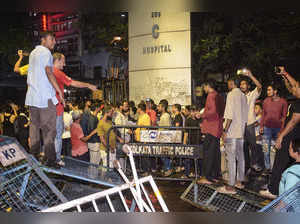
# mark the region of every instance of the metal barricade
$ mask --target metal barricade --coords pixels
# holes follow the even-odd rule
[[[287,191],[285,192],[270,203],[261,209],[259,212],[300,212],[300,183],[299,181],[296,185]]]
[[[41,212],[63,212],[74,211],[81,212],[85,211],[85,207],[90,207],[92,206],[95,212],[119,212],[117,211],[126,212],[134,211],[147,212],[153,212],[157,211],[153,203],[153,198],[150,197],[151,192],[146,189],[145,183],[149,183],[152,191],[156,198],[161,208],[158,211],[168,212],[169,211],[152,177],[153,176],[149,176],[138,179],[132,152],[130,146],[126,145],[123,146],[125,153],[129,156],[131,168],[133,172],[133,180],[130,182],[122,170],[120,165],[118,161],[114,161],[114,164],[121,176],[126,183],[122,185],[118,186],[93,194],[50,208],[44,210]],[[122,203],[123,207],[116,208],[116,204],[113,203],[112,198],[116,199],[117,196]]]
[[[192,165],[191,167],[194,167],[195,177],[189,178],[181,178],[177,175],[173,175],[170,177],[162,177],[158,172],[152,176],[156,179],[169,180],[187,180],[191,181],[199,176],[199,168],[198,164],[200,159],[203,157],[202,146],[202,136],[200,127],[183,127],[149,126],[135,126],[113,126],[108,132],[106,138],[106,145],[110,145],[109,139],[110,133],[113,132],[122,138],[127,140],[126,144],[130,145],[133,151],[133,155],[138,162],[137,165],[140,170],[141,168],[141,160],[147,158],[154,159],[156,164],[158,159],[169,158],[173,160],[177,160],[182,167],[183,165],[183,159],[191,159]],[[184,138],[184,133],[188,133],[188,142],[192,135],[196,140],[198,144],[183,144]],[[126,157],[117,146],[117,157]],[[135,131],[139,129],[140,131],[139,138],[137,142]],[[111,152],[109,150],[106,157],[109,162]],[[119,142],[118,145],[122,145]]]
[[[225,194],[217,192],[217,187],[222,186],[217,184],[209,185],[201,184],[197,184],[196,181],[193,181],[180,198],[186,202],[191,204],[204,210],[212,212],[256,212],[260,210],[269,200],[259,195],[258,193],[250,191],[246,189],[237,189],[237,194],[233,195]]]
[[[52,173],[61,176],[70,177],[74,179],[81,180],[87,182],[101,185],[109,187],[113,187],[120,184],[125,183],[121,179],[118,173],[113,170],[115,169],[95,164],[65,156],[62,156],[62,160],[65,164],[65,166],[58,169],[51,168],[42,166],[43,170],[48,173]]]
[[[0,161],[1,159],[0,168],[0,211],[9,212],[30,212],[37,211],[66,202],[68,201],[44,173],[32,156],[27,153],[15,138],[0,136]]]

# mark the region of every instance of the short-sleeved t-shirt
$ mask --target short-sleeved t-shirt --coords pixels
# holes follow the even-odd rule
[[[20,73],[19,71],[20,75],[24,76],[22,75],[27,75],[28,73],[29,64],[28,64],[26,65],[25,65],[19,68]]]
[[[107,137],[109,129],[112,127],[112,122],[110,121],[104,121],[103,119],[99,121],[97,128],[97,133],[99,137],[104,137],[105,141],[107,141]],[[116,147],[116,136],[113,130],[111,132],[110,130],[109,143],[111,148],[115,149]],[[107,149],[101,142],[100,146],[100,150],[107,151]]]
[[[199,126],[200,128],[200,120],[196,119],[192,119],[191,117],[188,117],[185,124],[185,127],[198,127],[199,129],[185,129],[185,133],[188,133],[188,140],[187,144],[195,145],[200,144],[201,133]]]
[[[296,101],[292,103],[288,109],[287,118],[285,124],[286,125],[291,119],[294,113],[300,113],[300,101],[298,98]],[[300,126],[300,124],[297,125]]]
[[[81,126],[77,123],[73,122],[75,123],[72,123],[70,132],[71,132],[72,153],[72,156],[77,157],[75,156],[80,156],[87,152],[88,152],[88,148],[87,144],[80,139],[84,137],[84,135]]]
[[[72,81],[72,79],[65,74],[65,73],[58,69],[54,67],[53,69],[53,73],[56,79],[58,85],[63,95],[64,95],[64,85],[69,86],[71,85]],[[58,94],[58,92],[56,92],[56,96],[59,103],[56,106],[57,116],[62,116],[64,111],[64,107],[62,103],[61,102],[60,98]]]
[[[144,114],[139,116],[137,123],[138,126],[151,126],[151,121],[150,116],[146,113]],[[137,128],[135,132],[136,136],[136,140],[139,141],[140,141],[140,130],[143,130],[143,128]]]
[[[181,115],[179,114],[177,114],[177,116],[176,114],[173,122],[173,126],[176,126],[176,123],[179,123],[179,127],[182,127],[183,125],[183,120]]]

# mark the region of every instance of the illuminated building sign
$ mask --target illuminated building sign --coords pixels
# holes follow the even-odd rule
[[[42,17],[42,27],[43,31],[46,31],[47,29],[47,18],[46,14],[43,14]]]

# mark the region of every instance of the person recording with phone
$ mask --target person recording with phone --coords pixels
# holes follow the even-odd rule
[[[28,70],[29,64],[27,64],[23,66],[21,66],[21,64],[23,60],[24,56],[29,56],[29,53],[25,52],[22,51],[24,50],[18,50],[17,55],[18,53],[19,58],[15,64],[14,67],[14,72],[18,73],[23,76],[28,74]]]
[[[259,98],[262,90],[262,85],[255,77],[249,69],[243,69],[242,72],[243,77],[241,77],[240,88],[242,92],[246,95],[249,108],[248,116],[248,120],[245,132],[244,141],[245,166],[246,174],[249,174],[251,170],[251,166],[254,170],[259,171],[264,168],[264,164],[259,164],[259,161],[263,161],[259,157],[263,158],[263,154],[261,150],[257,146],[256,142],[255,127],[256,118],[254,109],[256,100]],[[257,86],[251,92],[250,88],[251,86],[250,84],[250,80]],[[251,158],[249,152],[251,149]]]
[[[289,154],[289,150],[290,142],[300,138],[300,107],[299,84],[296,80],[292,78],[289,73],[286,72],[284,66],[279,66],[275,72],[283,78],[285,82],[287,89],[298,99],[293,103],[292,103],[287,114],[287,118],[285,122],[285,126],[283,130],[279,134],[276,140],[275,148],[277,149],[271,175],[269,184],[267,189],[259,192],[263,195],[271,198],[275,198],[279,193],[279,184],[283,173],[289,166],[292,160]]]

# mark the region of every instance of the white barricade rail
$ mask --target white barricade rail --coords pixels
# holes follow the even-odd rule
[[[169,212],[169,211],[152,177],[153,176],[149,176],[138,179],[132,152],[130,146],[124,144],[123,148],[124,152],[129,156],[132,172],[133,170],[133,180],[131,181],[127,178],[120,166],[119,162],[115,160],[114,164],[125,183],[121,185],[96,193],[74,200],[49,208],[42,210],[42,212],[84,212],[84,208],[90,206],[92,203],[95,212],[103,212],[104,210],[98,207],[108,207],[111,212],[125,211],[128,212],[132,211],[147,212],[154,212],[156,211]],[[111,199],[118,197],[122,202],[123,208],[117,208]],[[147,186],[144,184],[148,184]]]

